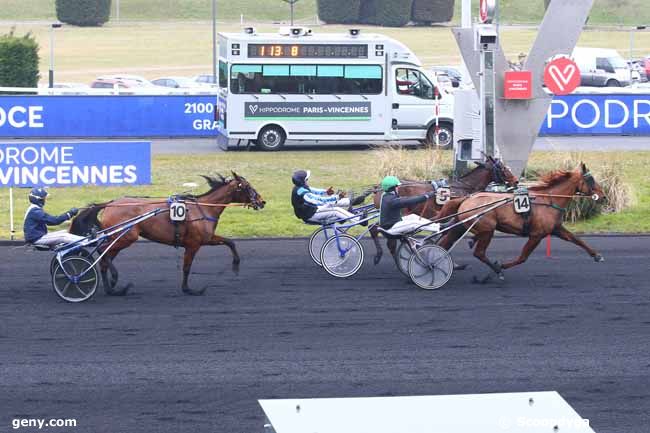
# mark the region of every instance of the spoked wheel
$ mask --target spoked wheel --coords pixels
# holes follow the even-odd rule
[[[96,269],[93,265],[92,260],[81,256],[70,255],[63,258],[61,265],[57,263],[52,276],[52,281],[53,287],[58,296],[65,301],[74,303],[86,301],[91,298],[94,294],[98,285],[98,274]]]
[[[337,236],[333,236],[326,241],[323,246],[321,252],[321,261],[322,265],[327,272],[333,276],[341,278],[349,277],[357,272],[363,263],[364,253],[361,244],[352,236],[345,234],[338,234]]]
[[[412,255],[412,250],[408,242],[402,241],[398,246],[395,253],[394,258],[398,270],[405,276],[410,278],[408,269],[409,261]]]
[[[321,256],[322,247],[325,243],[330,237],[334,236],[334,228],[330,228],[320,227],[311,236],[309,240],[309,253],[311,258],[317,265],[322,267]]]
[[[408,268],[409,275],[414,283],[419,287],[428,290],[437,289],[445,285],[451,277],[453,270],[453,262],[451,257],[445,249],[436,245],[426,245],[419,248],[410,258]]]
[[[66,255],[66,257],[73,256],[71,255],[76,255],[84,257],[90,259],[92,259],[92,254],[87,250],[83,248],[78,249]],[[58,264],[58,261],[56,255],[52,258],[50,265],[50,275],[53,275],[55,268]]]

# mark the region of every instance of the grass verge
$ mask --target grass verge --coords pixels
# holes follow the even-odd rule
[[[381,175],[378,151],[356,150],[351,151],[287,151],[276,153],[242,152],[217,153],[213,155],[162,155],[153,157],[153,185],[141,187],[87,187],[51,190],[51,199],[46,209],[51,213],[60,213],[74,206],[79,207],[91,202],[105,201],[125,195],[167,196],[183,189],[182,184],[186,182],[202,182],[198,174],[219,172],[226,174],[232,169],[248,178],[267,201],[267,207],[261,211],[233,208],[227,210],[216,231],[224,236],[251,237],[307,236],[314,228],[303,224],[293,215],[290,203],[291,173],[300,167],[312,170],[312,183],[316,186],[333,186],[344,189],[360,190],[365,186],[379,182]],[[581,232],[650,232],[650,174],[647,169],[650,164],[650,152],[636,152],[614,153],[590,152],[581,154],[580,158],[597,173],[597,167],[613,166],[620,170],[623,179],[631,187],[634,198],[632,206],[621,212],[601,215],[590,220],[569,225],[572,229]],[[551,152],[535,152],[528,166],[537,171],[553,170],[560,167],[558,154]],[[0,238],[7,240],[9,233],[8,189],[0,189]],[[22,219],[27,206],[27,189],[17,189],[14,194],[16,202],[15,212],[18,238],[22,239]],[[429,159],[430,152],[423,150],[404,151],[403,164]],[[445,152],[435,159],[437,167],[432,167],[432,174],[451,168],[451,152]],[[201,184],[196,192],[204,191],[205,186]],[[419,171],[420,177],[427,177],[425,171]]]

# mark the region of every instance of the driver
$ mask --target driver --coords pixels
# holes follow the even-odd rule
[[[381,183],[381,187],[384,192],[381,199],[379,224],[384,230],[393,235],[399,235],[409,233],[419,229],[432,232],[440,232],[440,224],[432,222],[415,214],[411,214],[404,216],[401,215],[401,208],[410,207],[423,202],[435,196],[435,185],[434,191],[428,192],[422,195],[405,198],[399,197],[398,191],[398,187],[401,183],[397,177],[393,176],[385,176]]]
[[[328,190],[311,187],[307,183],[310,176],[310,171],[298,170],[293,173],[292,177],[292,181],[294,185],[291,196],[291,202],[296,216],[306,222],[311,222],[321,224],[328,224],[340,220],[349,218],[348,222],[354,222],[354,214],[345,209],[350,206],[350,200],[344,197],[344,193],[340,193],[335,196],[332,186]]]
[[[29,194],[30,205],[27,210],[25,216],[23,229],[25,242],[36,245],[44,245],[52,247],[61,244],[74,242],[83,239],[83,237],[72,234],[65,230],[48,233],[47,225],[58,225],[72,218],[78,213],[78,209],[74,208],[63,214],[58,216],[51,216],[43,210],[48,193],[44,188],[34,187]]]

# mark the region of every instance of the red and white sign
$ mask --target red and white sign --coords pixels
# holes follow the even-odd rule
[[[496,0],[480,0],[479,11],[479,18],[481,23],[486,24],[491,24],[495,16],[496,8]]]
[[[504,99],[532,99],[532,71],[506,71],[504,79]]]
[[[581,83],[581,75],[578,65],[568,57],[560,57],[548,63],[544,72],[544,83],[549,90],[555,95],[567,95],[573,92]]]

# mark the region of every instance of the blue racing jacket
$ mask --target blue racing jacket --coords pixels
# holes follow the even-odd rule
[[[324,205],[328,203],[335,203],[339,200],[337,195],[327,195],[326,190],[304,186],[295,186],[292,191],[291,201],[294,209],[294,212],[297,217],[306,221],[316,213],[318,206]]]
[[[32,204],[26,211],[23,230],[26,243],[34,243],[48,232],[47,227],[49,225],[58,225],[71,218],[68,212],[58,216],[49,215],[45,212],[42,207]]]

